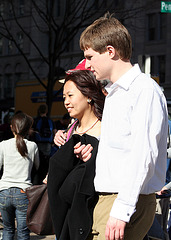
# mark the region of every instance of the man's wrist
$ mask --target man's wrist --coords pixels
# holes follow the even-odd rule
[[[129,222],[131,217],[135,211],[135,208],[131,206],[127,205],[124,204],[117,200],[117,197],[113,205],[111,210],[110,215],[111,216],[117,219],[125,222]]]

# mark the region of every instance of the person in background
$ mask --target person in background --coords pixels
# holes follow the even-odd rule
[[[115,18],[108,13],[105,16],[95,21],[82,32],[80,39],[80,46],[84,53],[86,60],[86,67],[91,68],[98,81],[106,79],[110,79],[110,83],[105,87],[109,95],[106,96],[102,119],[101,134],[96,161],[96,172],[94,181],[95,189],[98,193],[99,199],[95,207],[93,218],[94,222],[90,239],[107,240],[139,240],[143,239],[152,224],[155,215],[156,203],[155,192],[160,190],[164,186],[166,169],[168,120],[166,99],[158,84],[148,76],[142,73],[138,64],[132,65],[130,61],[132,50],[131,36],[125,27]],[[91,155],[92,148],[78,143],[75,147],[74,151],[77,156],[87,161]]]
[[[166,194],[170,195],[171,198],[171,182],[170,182],[164,186],[161,191],[160,194]],[[171,215],[169,211],[168,210],[169,213],[168,220],[167,224],[168,228],[167,230],[169,235],[169,239],[171,239]],[[166,219],[165,221],[167,221]]]
[[[171,125],[170,116],[168,116],[168,128],[167,147],[167,161],[166,176],[166,180],[165,185],[161,190],[156,193],[156,211],[155,218],[153,224],[148,233],[148,236],[150,236],[150,239],[155,239],[157,238],[156,234],[160,235],[162,234],[164,239],[168,240],[170,239],[169,236],[168,230],[170,227],[170,221],[167,220],[170,219],[169,213],[170,205],[171,189],[170,174],[171,176],[170,169],[170,160],[171,154],[170,156],[171,150],[170,152],[171,146],[170,139],[171,127],[170,129]]]
[[[2,177],[0,181],[0,210],[2,215],[3,225],[3,240],[13,240],[15,233],[15,217],[17,222],[17,240],[30,240],[29,229],[27,228],[26,219],[28,200],[24,190],[32,185],[31,180],[31,172],[33,164],[37,170],[39,166],[39,155],[38,148],[35,142],[28,141],[25,137],[26,137],[33,123],[33,119],[25,113],[19,113],[14,115],[11,121],[11,128],[14,137],[8,140],[2,141],[0,144],[0,169],[3,165],[3,173]]]
[[[50,156],[51,149],[51,145],[53,141],[54,132],[55,126],[52,120],[48,117],[47,116],[48,109],[46,104],[41,104],[38,109],[37,114],[37,118],[34,119],[33,128],[33,129],[35,132],[35,134],[34,139],[38,146],[40,152],[44,155],[48,157]]]
[[[40,166],[38,172],[34,169],[32,174],[33,184],[41,184],[46,175],[48,171],[49,165],[49,159],[51,155],[53,140],[54,135],[55,131],[55,126],[53,121],[47,116],[48,110],[48,108],[46,104],[41,104],[38,109],[37,114],[37,116],[34,120],[32,132],[33,132],[31,140],[32,139],[37,145],[39,150],[40,162]]]
[[[55,121],[55,127],[56,131],[60,130],[64,130],[67,129],[67,128],[71,121],[71,118],[68,113],[67,113],[63,115],[62,119]]]
[[[9,113],[5,115],[4,119],[4,123],[0,125],[0,141],[6,140],[12,138],[13,136],[10,126],[11,117]]]

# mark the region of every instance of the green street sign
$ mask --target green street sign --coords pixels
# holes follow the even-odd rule
[[[161,1],[161,12],[164,13],[171,13],[171,2]]]

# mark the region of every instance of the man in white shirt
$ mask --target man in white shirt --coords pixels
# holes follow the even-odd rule
[[[84,53],[86,60],[86,67],[91,69],[94,73],[97,80],[109,79],[110,81],[106,88],[108,94],[105,101],[105,105],[103,113],[101,134],[96,163],[95,189],[99,194],[99,200],[94,210],[92,238],[90,239],[107,240],[121,239],[128,240],[139,240],[143,239],[152,224],[155,213],[156,201],[155,196],[155,192],[160,190],[165,183],[168,121],[166,101],[162,91],[155,81],[141,72],[138,64],[133,66],[130,61],[132,50],[131,38],[126,28],[116,19],[111,16],[106,16],[97,20],[83,31],[80,40],[80,46]],[[78,144],[73,151],[85,161],[91,157],[92,147]]]

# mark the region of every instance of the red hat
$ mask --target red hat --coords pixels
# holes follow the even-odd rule
[[[78,70],[91,70],[86,68],[85,69],[86,59],[82,59],[84,60],[81,60],[77,66],[73,69],[66,71],[66,74],[70,74],[71,73]]]
[[[87,59],[82,59],[84,60],[81,60],[77,66],[73,69],[68,70],[67,69],[66,74],[70,74],[75,71],[80,70],[90,70],[90,68],[88,69],[85,68],[86,60]],[[64,83],[65,81],[65,79],[63,79],[59,80],[60,83]]]

